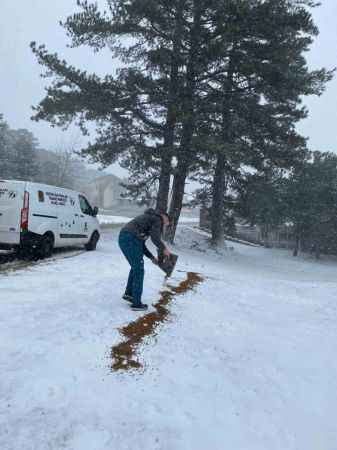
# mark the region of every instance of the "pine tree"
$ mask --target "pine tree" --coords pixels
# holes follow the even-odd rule
[[[286,181],[285,199],[287,204],[287,219],[293,223],[295,234],[295,239],[294,256],[297,256],[300,249],[307,250],[313,247],[318,257],[321,249],[327,251],[331,248],[335,253],[337,249],[336,238],[337,232],[337,157],[335,154],[327,153],[313,152],[307,160],[293,171],[291,175]]]
[[[36,151],[38,144],[36,139],[32,133],[25,129],[21,129],[17,130],[11,130],[10,134],[14,149],[13,156],[14,156],[12,177],[21,180],[33,181],[38,173],[38,168]]]
[[[87,120],[95,120],[98,125],[98,136],[96,142],[83,151],[83,154],[91,156],[93,160],[107,165],[119,158],[132,173],[131,182],[137,182],[139,190],[146,186],[147,171],[152,173],[159,185],[157,204],[162,209],[166,209],[171,175],[171,161],[174,154],[175,130],[177,122],[180,74],[180,53],[185,11],[186,0],[164,1],[153,1],[135,0],[131,2],[121,1],[109,1],[109,13],[101,13],[96,5],[85,2],[78,2],[81,12],[69,17],[63,25],[72,41],[73,46],[88,45],[96,51],[110,47],[114,57],[118,58],[127,66],[122,68],[116,76],[108,75],[102,79],[97,76],[78,71],[54,55],[49,54],[44,47],[38,47],[32,42],[32,48],[40,63],[46,67],[58,81],[52,84],[46,97],[36,109],[35,120],[46,120],[59,125],[65,125],[76,118],[84,131]]]
[[[43,46],[38,47],[32,42],[32,48],[39,61],[55,79],[47,92],[47,96],[36,109],[35,120],[49,120],[53,124],[64,126],[76,119],[85,132],[87,120],[95,120],[98,124],[98,139],[82,153],[106,165],[119,158],[132,172],[131,182],[137,182],[137,188],[144,188],[149,174],[160,182],[157,203],[159,208],[166,210],[173,155],[178,159],[174,180],[171,210],[174,221],[173,235],[181,208],[185,183],[190,163],[195,158],[192,146],[195,117],[194,111],[196,79],[204,60],[200,53],[201,31],[201,19],[205,20],[208,2],[180,0],[168,1],[121,0],[109,2],[109,13],[101,13],[96,5],[85,2],[78,2],[82,12],[68,18],[64,25],[74,46],[88,45],[96,51],[107,47],[126,65],[116,77],[109,75],[102,79],[77,70],[47,51]],[[208,29],[205,23],[202,30]]]
[[[174,184],[171,211],[174,221],[170,238],[173,239],[181,208],[186,177],[195,165],[197,149],[209,156],[209,168],[214,171],[212,203],[212,242],[215,247],[223,245],[225,211],[224,204],[226,177],[240,170],[243,165],[250,166],[256,170],[275,167],[289,168],[304,156],[306,150],[305,139],[296,132],[295,126],[298,121],[306,117],[307,111],[301,105],[303,95],[321,95],[325,82],[332,78],[332,73],[325,70],[309,72],[304,56],[318,31],[312,21],[308,6],[314,6],[312,2],[266,1],[229,1],[217,0],[207,3],[207,7],[203,9],[202,2],[195,2],[200,13],[199,29],[197,20],[192,21],[196,26],[195,40],[198,49],[194,54],[194,61],[198,61],[197,68],[190,78],[187,69],[185,91],[189,92],[187,81],[193,79],[193,101],[182,106],[188,120],[182,124],[182,136]],[[192,55],[193,33],[189,41]]]
[[[242,178],[236,185],[236,190],[238,194],[236,199],[235,210],[236,214],[247,221],[251,226],[258,225],[261,231],[263,242],[268,246],[269,232],[275,231],[285,223],[288,216],[288,205],[286,199],[286,182],[285,171],[272,169],[263,173],[249,174]]]
[[[214,172],[212,214],[212,241],[215,246],[222,245],[223,240],[224,194],[225,178],[229,168],[238,162],[258,170],[275,167],[291,168],[294,163],[303,157],[305,150],[305,141],[296,131],[295,126],[298,121],[306,117],[307,112],[301,105],[303,95],[321,95],[325,82],[331,79],[332,73],[324,70],[309,72],[304,56],[318,31],[314,25],[308,6],[314,6],[312,2],[268,1],[237,1],[215,2],[214,27],[214,34],[217,38],[214,50],[214,68],[209,74],[207,103],[215,106],[211,112],[214,124],[213,129],[218,137]]]
[[[191,23],[187,39],[188,45],[188,53],[186,59],[186,72],[184,86],[184,92],[181,99],[182,103],[181,134],[179,149],[177,156],[178,162],[174,177],[170,210],[171,225],[167,234],[169,241],[173,242],[181,211],[185,192],[185,184],[192,165],[195,160],[195,156],[193,144],[193,138],[196,127],[197,113],[196,109],[197,101],[198,80],[203,71],[203,67],[207,66],[207,59],[202,58],[205,56],[204,48],[205,36],[204,29],[202,22],[206,23],[207,7],[208,2],[201,0],[195,0],[190,3],[192,8],[191,15]]]
[[[89,120],[97,124],[97,140],[82,151],[95,161],[107,165],[118,159],[131,170],[135,194],[140,193],[159,181],[158,207],[166,208],[171,175],[174,172],[173,191],[170,212],[173,219],[170,237],[173,241],[183,202],[186,178],[200,166],[204,167],[207,156],[209,171],[213,171],[213,245],[220,245],[223,239],[224,198],[227,174],[239,173],[243,164],[261,170],[270,167],[291,167],[294,161],[300,159],[305,151],[305,141],[295,130],[296,122],[306,116],[306,110],[301,105],[301,96],[321,93],[325,82],[333,75],[325,70],[309,72],[304,56],[317,32],[312,20],[309,8],[315,5],[312,1],[288,0],[171,0],[110,0],[108,12],[100,12],[98,6],[84,1],[78,1],[81,12],[70,17],[63,25],[67,31],[73,46],[89,45],[95,52],[107,47],[125,65],[117,74],[101,77],[78,70],[47,51],[44,47],[32,43],[32,50],[53,80],[47,91],[47,95],[36,108],[35,119],[48,121],[55,125],[65,126],[75,120],[86,133]],[[178,162],[172,170],[172,157]]]
[[[146,74],[141,76],[137,71],[138,79],[132,81],[132,86],[136,86],[140,91],[148,93],[148,99],[153,109],[154,116],[158,117],[162,116],[162,136],[158,135],[158,125],[154,138],[161,138],[162,142],[158,142],[156,152],[152,161],[137,152],[134,159],[139,159],[139,154],[143,161],[139,164],[144,170],[144,161],[146,165],[147,171],[159,178],[159,183],[157,199],[157,208],[161,210],[167,210],[168,204],[168,198],[172,168],[172,159],[175,154],[175,131],[178,120],[179,111],[180,77],[179,72],[182,66],[182,48],[187,2],[183,0],[169,1],[133,1],[123,8],[125,1],[119,2],[119,7],[114,8],[120,13],[115,15],[119,22],[119,33],[125,36],[136,36],[138,39],[136,52],[129,50],[122,52],[125,61],[131,62],[130,59],[134,58],[139,65],[139,42],[144,42],[148,49],[144,49],[142,57],[146,67]],[[138,187],[142,185],[147,186],[146,180],[148,173],[144,176],[143,170],[143,179],[137,183]],[[139,171],[132,170],[133,174],[141,175]],[[129,68],[128,74],[132,73]]]
[[[0,116],[0,178],[12,178],[13,173],[14,169],[14,156],[13,158],[14,148],[13,143],[11,139],[10,130],[7,123],[4,121],[2,113]]]

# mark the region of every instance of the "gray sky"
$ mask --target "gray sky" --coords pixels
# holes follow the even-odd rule
[[[30,120],[32,105],[36,105],[42,97],[46,81],[39,77],[41,69],[36,62],[29,48],[30,41],[34,40],[38,43],[45,43],[49,51],[56,52],[74,65],[100,74],[109,73],[115,66],[108,53],[94,55],[91,51],[85,48],[75,50],[66,48],[67,40],[64,30],[59,25],[59,21],[76,11],[76,0],[23,0],[19,5],[11,0],[1,0],[0,19],[0,110],[12,128],[26,128],[32,131],[39,140],[42,147],[53,148],[59,143],[77,140],[80,134],[74,129],[65,133],[42,122],[36,123]],[[300,125],[300,131],[309,138],[310,148],[324,151],[337,151],[337,78],[328,85],[325,95],[318,98],[314,97],[304,100],[310,111],[310,117]],[[308,57],[310,68],[318,68],[324,66],[330,68],[337,66],[337,29],[336,24],[337,0],[322,0],[322,6],[314,10],[314,18],[321,32]],[[105,0],[98,0],[99,4],[105,5]]]

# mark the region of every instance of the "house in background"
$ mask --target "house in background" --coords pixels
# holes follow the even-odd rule
[[[122,215],[120,216],[131,217],[142,213],[149,207],[145,205],[140,206],[134,199],[124,195],[126,193],[125,189],[120,185],[125,181],[112,174],[108,174],[96,178],[93,180],[87,183],[80,189],[86,196],[92,206],[97,206],[101,214]],[[182,215],[186,217],[198,217],[199,212],[199,208],[193,208],[189,205],[193,198],[192,194],[186,193],[184,197],[184,206],[182,210]]]
[[[102,214],[122,215],[128,217],[132,217],[137,214],[140,214],[146,208],[138,206],[135,200],[128,197],[124,197],[125,189],[120,185],[124,181],[113,174],[109,174],[98,177],[86,184],[81,190],[87,197],[92,206],[97,206]]]
[[[112,174],[107,174],[99,177],[86,184],[82,189],[91,204],[105,210],[110,210],[117,206],[120,206],[126,203],[130,203],[130,200],[123,198],[122,194],[124,190],[122,186],[121,187],[122,180],[116,176]]]

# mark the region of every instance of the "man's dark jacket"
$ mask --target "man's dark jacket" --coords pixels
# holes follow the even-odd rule
[[[148,250],[145,244],[145,241],[150,237],[155,246],[158,248],[159,253],[162,253],[165,247],[161,239],[163,228],[163,221],[161,215],[153,209],[148,209],[142,215],[138,216],[126,224],[122,229],[122,231],[126,231],[131,233],[136,237],[144,242],[143,249],[144,249],[144,255],[152,260],[153,256],[152,253]]]

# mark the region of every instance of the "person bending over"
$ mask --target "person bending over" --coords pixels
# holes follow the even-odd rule
[[[144,255],[151,260],[154,264],[158,264],[158,260],[149,250],[145,244],[146,240],[150,237],[152,241],[157,248],[159,253],[166,257],[170,257],[171,253],[164,243],[161,238],[164,226],[169,225],[169,215],[165,212],[159,212],[152,209],[148,209],[142,214],[133,219],[122,228],[119,235],[119,247],[129,263],[131,267],[123,299],[129,301],[133,310],[145,310],[149,307],[141,301],[143,289],[144,275]]]

